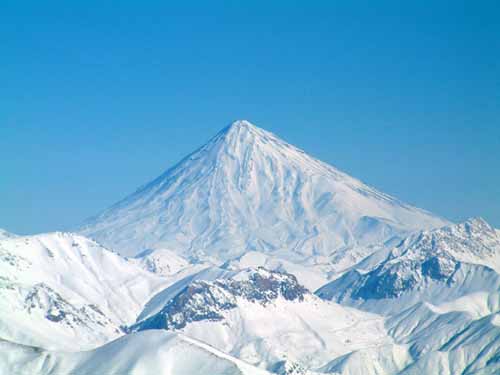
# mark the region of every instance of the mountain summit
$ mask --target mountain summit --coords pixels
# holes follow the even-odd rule
[[[276,254],[298,262],[327,257],[337,250],[352,246],[361,246],[385,241],[394,237],[401,237],[413,231],[441,226],[448,222],[427,212],[403,203],[366,185],[331,166],[316,159],[272,134],[245,121],[236,121],[221,131],[207,143],[154,180],[84,224],[80,231],[126,255],[133,255],[147,248],[167,248],[191,259],[227,260],[250,250]]]

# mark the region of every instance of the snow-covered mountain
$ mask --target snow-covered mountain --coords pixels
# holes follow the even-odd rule
[[[354,350],[391,343],[392,339],[386,333],[383,319],[379,316],[362,312],[319,299],[298,283],[294,275],[283,272],[277,272],[259,268],[224,274],[211,281],[197,279],[174,291],[163,293],[163,305],[156,301],[156,308],[149,307],[147,313],[141,314],[137,323],[131,327],[131,331],[162,329],[183,333],[254,365],[273,371],[295,368],[308,370],[320,367],[334,358]]]
[[[500,237],[497,231],[481,219],[472,219],[465,222],[430,231],[424,231],[410,236],[393,249],[385,259],[370,270],[354,269],[319,289],[316,294],[323,298],[377,312],[392,313],[418,302],[428,302],[434,304],[441,304],[473,293],[498,291],[500,287]]]
[[[485,375],[500,374],[500,232],[478,217],[456,225],[394,199],[317,160],[271,134],[244,121],[237,121],[155,180],[89,221],[80,230],[96,240],[72,233],[50,233],[33,236],[17,236],[0,229],[0,374],[166,374],[393,375]]]
[[[266,131],[258,128],[246,121],[236,121],[219,133],[206,144],[160,176],[134,193],[85,223],[80,232],[126,255],[134,255],[146,249],[169,248],[188,259],[212,259],[224,261],[240,256],[250,250],[273,254],[294,262],[309,263],[325,262],[336,251],[344,248],[382,242],[396,236],[401,238],[413,231],[443,226],[448,222],[427,212],[403,203],[366,185],[331,166],[317,160]]]
[[[170,280],[142,270],[139,266],[104,248],[96,242],[75,234],[58,232],[33,236],[19,237],[0,240],[0,338],[16,343],[60,350],[76,350],[93,348],[123,334],[121,327],[133,323],[146,302],[158,291],[169,285]]]
[[[379,374],[434,374],[443,375],[466,374],[495,374],[499,372],[500,344],[499,315],[500,307],[500,276],[498,267],[500,254],[500,237],[497,231],[481,219],[471,219],[466,222],[412,235],[393,249],[378,263],[370,257],[338,279],[319,289],[316,294],[323,298],[372,312],[386,314],[385,328],[395,343],[381,347],[364,349],[336,358],[321,369],[351,375]]]

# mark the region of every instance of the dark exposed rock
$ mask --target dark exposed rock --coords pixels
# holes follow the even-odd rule
[[[447,263],[444,259],[437,257],[431,257],[421,264],[422,273],[424,276],[428,276],[437,281],[447,281],[453,274],[458,267],[460,263],[448,261]]]
[[[237,298],[243,298],[249,301],[266,305],[279,297],[292,301],[295,300],[302,301],[305,294],[309,293],[306,288],[299,284],[295,276],[284,272],[268,271],[261,267],[256,270],[249,270],[242,279],[220,279],[213,282],[195,281],[182,290],[161,309],[158,313],[143,321],[136,324],[129,329],[133,331],[139,331],[149,329],[181,329],[191,322],[206,320],[216,321],[223,319],[222,311],[229,310],[237,307]]]
[[[263,268],[260,268],[253,272],[249,275],[248,280],[240,281],[231,279],[225,280],[218,280],[214,283],[220,286],[235,295],[243,297],[248,300],[254,302],[260,302],[264,304],[276,299],[281,296],[287,300],[298,300],[302,301],[308,290],[299,284],[295,276],[284,272],[268,271]]]
[[[170,329],[179,329],[185,327],[187,323],[202,320],[210,320],[215,321],[223,318],[220,312],[224,310],[228,310],[236,307],[236,298],[219,286],[203,281],[196,281],[191,284],[174,297],[159,313],[146,320],[138,325],[136,330],[155,329],[159,328]]]
[[[417,281],[413,274],[408,274],[404,276],[399,275],[397,272],[392,272],[389,270],[381,273],[376,272],[370,273],[362,286],[353,293],[353,298],[371,299],[373,298],[377,299],[384,298],[395,298],[416,285]]]

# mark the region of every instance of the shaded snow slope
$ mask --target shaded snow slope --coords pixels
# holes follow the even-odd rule
[[[389,345],[376,346],[354,351],[339,357],[331,361],[320,369],[321,373],[336,375],[398,375],[404,368],[413,363],[412,358],[406,346],[402,345]]]
[[[364,184],[329,165],[317,160],[273,135],[245,121],[237,121],[220,132],[206,144],[160,176],[97,216],[87,221],[81,229],[82,233],[118,250],[125,255],[134,255],[147,248],[168,248],[187,258],[226,260],[239,256],[250,250],[273,254],[295,262],[322,262],[335,251],[347,246],[354,246],[382,242],[395,236],[400,237],[417,230],[441,226],[447,222],[424,211],[405,204]]]
[[[425,303],[419,303],[404,311],[389,318],[386,324],[389,333],[394,339],[396,343],[359,349],[334,359],[319,370],[322,372],[346,375],[419,375],[423,374],[442,375],[453,375],[457,374],[468,375],[490,375],[500,373],[500,336],[499,317],[498,313],[493,313],[478,319],[472,319],[468,313],[453,311],[444,312],[435,306]]]
[[[335,281],[319,289],[316,293],[323,298],[330,299],[368,311],[387,314],[385,328],[394,341],[394,345],[360,350],[332,360],[323,370],[353,375],[383,374],[388,375],[431,374],[444,375],[465,374],[488,375],[500,373],[500,335],[498,314],[500,309],[500,276],[498,272],[500,249],[500,235],[482,219],[472,219],[463,223],[431,231],[426,231],[411,236],[387,254],[386,258],[379,262],[379,256],[361,262],[358,270],[354,269]]]
[[[124,374],[137,375],[161,374],[176,375],[201,374],[234,375],[264,375],[268,373],[221,352],[208,345],[184,336],[159,330],[154,330],[127,335],[92,351],[72,353],[43,351],[37,348],[18,345],[0,340],[0,373],[29,375],[62,374],[86,375],[93,374],[120,375]]]
[[[423,374],[450,375],[458,374],[467,375],[491,375],[500,373],[500,314],[496,313],[474,321],[452,337],[436,351],[429,352],[421,357],[401,373],[403,375],[418,375]]]

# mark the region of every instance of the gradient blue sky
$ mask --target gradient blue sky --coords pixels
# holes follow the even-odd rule
[[[20,234],[71,228],[147,182],[204,142],[233,119],[247,119],[367,183],[408,202],[454,220],[480,215],[500,228],[500,10],[495,1],[422,1],[418,2],[384,1],[321,2],[261,1],[190,2],[186,5],[161,4],[170,2],[75,2],[1,1],[0,16],[0,226]]]

